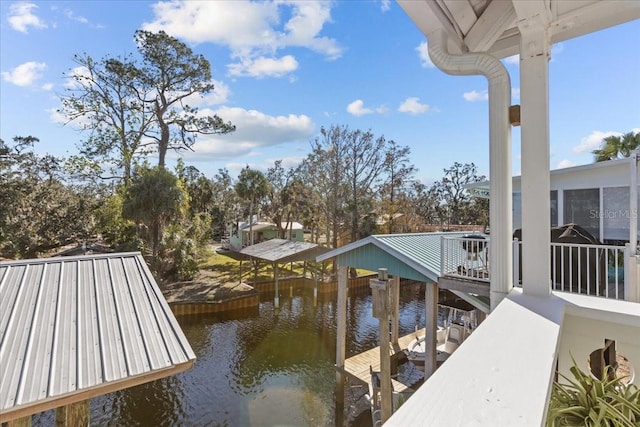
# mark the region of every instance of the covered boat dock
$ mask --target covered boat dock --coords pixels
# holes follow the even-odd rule
[[[190,369],[197,358],[139,252],[0,262],[0,422],[13,426],[30,426],[32,414],[56,408],[56,426],[89,426],[89,399],[98,396],[172,375]]]
[[[397,299],[392,296],[398,293],[400,278],[410,279],[426,283],[425,298],[426,342],[432,342],[434,346],[427,346],[425,354],[425,377],[428,378],[436,370],[436,329],[437,325],[438,281],[441,269],[441,237],[462,237],[465,233],[447,232],[449,233],[423,233],[380,235],[373,235],[320,255],[315,260],[322,261],[334,258],[338,266],[337,336],[336,351],[336,368],[345,370],[356,377],[361,377],[362,367],[360,363],[346,365],[346,324],[348,281],[348,268],[353,267],[375,271],[382,268],[392,278],[379,281],[372,280],[372,294],[378,293],[379,286],[385,287],[385,292],[389,292],[391,301]],[[482,311],[488,312],[489,302],[487,297],[468,294],[462,291],[452,290],[458,296],[477,307]],[[397,326],[397,303],[391,302],[389,311],[392,319],[392,340],[389,353],[397,354],[396,347],[400,347]],[[390,405],[392,382],[388,385],[384,384],[382,391]],[[383,421],[390,416],[390,408],[383,405]],[[385,322],[381,320],[381,342],[389,334],[382,331]],[[381,371],[390,369],[383,360],[379,365]],[[378,349],[379,361],[389,355]],[[376,303],[374,294],[374,313]],[[351,366],[350,370],[345,369]]]
[[[306,262],[311,260],[315,260],[318,256],[328,252],[328,248],[309,242],[293,241],[282,239],[273,239],[250,246],[246,247],[237,252],[241,263],[243,259],[255,259],[272,263],[274,267],[275,294],[274,301],[275,307],[279,307],[279,291],[278,287],[279,273],[278,265],[295,262]],[[317,274],[314,274],[314,297],[317,297]]]

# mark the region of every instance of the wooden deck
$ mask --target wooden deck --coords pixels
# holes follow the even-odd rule
[[[345,360],[344,372],[356,378],[365,384],[369,384],[371,379],[370,368],[374,371],[380,371],[380,347],[376,347],[356,355]],[[403,351],[415,337],[424,335],[425,328],[399,338],[398,342],[398,346],[394,346],[390,351],[391,357],[395,356],[400,357]],[[415,391],[408,386],[392,378],[393,390],[397,392]]]

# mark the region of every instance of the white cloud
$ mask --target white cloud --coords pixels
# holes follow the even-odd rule
[[[247,76],[260,78],[265,76],[274,77],[280,77],[294,71],[298,68],[298,62],[292,55],[287,55],[279,59],[262,57],[251,59],[245,58],[239,63],[232,64],[228,65],[229,75],[240,76]]]
[[[520,55],[518,54],[503,58],[504,63],[512,65],[516,65],[519,64],[520,60]]]
[[[9,72],[1,72],[4,80],[21,87],[27,87],[33,85],[36,81],[42,77],[42,72],[47,68],[46,64],[32,61],[21,64]]]
[[[64,87],[68,89],[78,89],[83,86],[78,81],[75,77],[79,77],[82,78],[82,81],[87,81],[91,77],[89,69],[83,66],[79,66],[72,69],[67,73],[65,73],[65,80]]]
[[[41,89],[45,91],[49,91],[53,89],[53,84],[51,83],[46,83],[41,86]]]
[[[565,159],[565,160],[560,161],[557,166],[557,169],[559,169],[576,166],[576,162],[575,164],[573,161]]]
[[[390,10],[390,0],[381,0],[381,10],[384,12],[386,12]]]
[[[388,108],[383,105],[374,108],[364,107],[364,102],[360,99],[354,101],[348,105],[346,110],[351,114],[357,116],[361,116],[375,113],[380,114],[384,114],[388,112]]]
[[[200,110],[201,115],[218,114],[225,122],[229,121],[236,126],[237,131],[224,135],[202,135],[198,137],[194,146],[195,153],[180,153],[186,157],[193,156],[198,158],[205,157],[215,157],[219,159],[232,159],[236,157],[250,154],[256,149],[275,146],[293,142],[309,141],[315,130],[315,125],[310,117],[303,115],[272,116],[258,111],[232,107],[222,107],[215,111],[207,109]]]
[[[399,107],[398,111],[403,113],[418,114],[429,112],[437,111],[438,110],[433,108],[426,104],[421,104],[418,97],[409,97],[404,100]]]
[[[218,105],[224,104],[228,99],[231,93],[230,89],[224,82],[213,80],[210,82],[214,84],[214,90],[208,94],[203,96],[197,93],[185,98],[185,103],[192,107],[196,107]]]
[[[364,102],[359,99],[354,101],[347,106],[347,111],[351,114],[356,116],[360,116],[373,113],[373,110],[372,110],[368,108],[364,108]]]
[[[557,43],[552,45],[550,54],[552,62],[554,58],[554,57],[558,55],[563,52],[564,48],[564,47],[563,43]]]
[[[10,8],[10,16],[7,18],[10,25],[14,30],[25,33],[28,33],[29,27],[40,29],[47,28],[46,24],[32,12],[38,9],[37,5],[33,3],[23,2],[12,4]]]
[[[465,100],[471,102],[480,101],[484,101],[488,100],[488,92],[489,91],[485,90],[479,92],[475,90],[472,90],[474,91],[464,93],[463,96]]]
[[[604,132],[600,131],[594,131],[589,135],[582,138],[580,144],[574,147],[572,150],[574,153],[578,154],[586,152],[590,152],[596,149],[600,148],[603,139],[609,136],[620,136],[623,134],[621,132],[613,131],[608,131]]]
[[[511,91],[512,100],[517,102],[518,101],[520,100],[520,88],[512,88]]]
[[[64,13],[67,18],[71,20],[79,22],[83,24],[87,24],[89,23],[88,19],[83,16],[75,15],[75,13],[67,8]]]
[[[331,21],[331,9],[333,2],[308,0],[302,2],[290,0],[266,1],[259,2],[239,0],[229,2],[215,1],[205,2],[177,1],[157,2],[153,7],[155,17],[154,21],[143,24],[145,30],[154,31],[163,30],[175,37],[194,43],[210,42],[227,46],[231,51],[231,55],[237,62],[230,66],[230,71],[236,75],[259,76],[259,75],[280,76],[297,69],[297,61],[290,54],[278,59],[276,54],[279,50],[294,47],[303,47],[319,53],[329,59],[337,59],[342,55],[343,49],[335,40],[321,35],[324,26]]]
[[[425,68],[435,68],[435,66],[431,60],[428,53],[428,42],[424,41],[417,47],[415,49],[418,53],[419,59],[420,57],[422,67]]]

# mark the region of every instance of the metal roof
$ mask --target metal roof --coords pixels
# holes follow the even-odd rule
[[[441,257],[441,237],[460,237],[470,232],[438,232],[434,233],[421,233],[373,235],[333,250],[317,257],[317,261],[323,261],[336,256],[339,264],[352,267],[376,271],[380,268],[387,268],[389,274],[405,278],[428,282],[436,282],[440,273]]]
[[[117,253],[99,255],[0,262],[0,421],[3,422],[171,375],[191,368],[195,360],[195,355],[144,261],[140,253]]]
[[[269,222],[256,222],[250,227],[250,223],[244,223],[240,225],[239,229],[248,232],[251,227],[254,232],[266,229],[277,229],[276,224]],[[301,230],[304,228],[303,225],[298,222],[281,222],[281,228],[284,230]]]
[[[319,245],[307,242],[285,240],[283,239],[272,239],[254,245],[243,248],[239,253],[251,257],[273,262],[283,262],[281,263],[300,261],[313,260],[320,254],[329,251],[329,249]]]

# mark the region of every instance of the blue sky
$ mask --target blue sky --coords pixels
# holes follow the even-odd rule
[[[136,29],[164,30],[210,60],[216,91],[199,105],[201,110],[215,112],[238,127],[234,134],[199,139],[194,152],[181,154],[185,161],[211,177],[219,168],[226,167],[234,178],[245,165],[264,170],[280,158],[286,167],[295,165],[310,151],[310,143],[322,126],[347,125],[352,129],[367,130],[410,148],[419,179],[428,184],[443,177],[443,170],[455,162],[476,163],[481,174],[489,175],[487,83],[483,77],[450,77],[429,64],[424,37],[394,1],[292,1],[262,2],[228,1],[182,2],[118,1],[16,2],[0,1],[0,137],[6,141],[16,136],[38,136],[38,152],[63,156],[77,153],[76,146],[85,136],[70,126],[63,126],[55,112],[66,83],[63,74],[74,68],[73,54],[87,53],[96,59],[135,52],[133,35]],[[640,20],[554,45],[550,67],[550,101],[551,169],[592,162],[591,152],[606,135],[640,129]],[[519,74],[517,57],[504,60],[512,80],[513,103],[519,103]],[[520,173],[520,149],[519,128],[513,128],[513,173]]]

